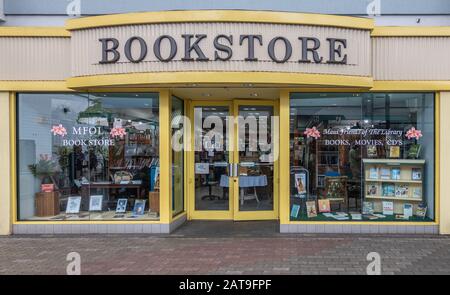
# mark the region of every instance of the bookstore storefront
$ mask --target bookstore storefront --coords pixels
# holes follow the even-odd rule
[[[450,233],[450,221],[444,213],[450,206],[445,193],[450,191],[440,177],[447,155],[439,152],[447,142],[448,118],[440,115],[450,110],[450,60],[442,49],[450,47],[450,32],[404,28],[376,28],[370,19],[340,16],[248,11],[192,11],[188,14],[180,12],[155,12],[71,19],[64,28],[0,28],[0,119],[5,131],[0,136],[2,179],[6,180],[0,191],[1,234],[66,233],[169,233],[189,220],[279,220],[281,232],[354,233]]]

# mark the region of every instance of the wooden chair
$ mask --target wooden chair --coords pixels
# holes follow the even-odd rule
[[[348,204],[347,182],[348,178],[347,176],[326,176],[325,179],[324,194],[323,198],[330,200],[330,208],[332,205],[338,203],[340,212],[342,204]]]

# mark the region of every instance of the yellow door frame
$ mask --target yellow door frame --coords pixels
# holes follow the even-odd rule
[[[189,101],[189,110],[186,112],[189,116],[191,122],[190,131],[190,136],[186,137],[186,141],[189,148],[186,152],[187,165],[186,169],[187,175],[187,182],[186,186],[187,198],[187,216],[189,220],[195,219],[204,220],[267,220],[279,218],[279,163],[278,159],[274,162],[273,205],[273,210],[267,211],[239,211],[239,181],[237,177],[230,181],[229,194],[229,210],[195,210],[195,158],[194,125],[193,121],[194,117],[194,107],[201,107],[229,106],[229,115],[236,118],[239,113],[239,106],[243,105],[254,106],[272,106],[274,109],[274,115],[279,117],[279,103],[277,99],[271,100],[249,100],[245,99],[223,100],[216,101],[196,100]],[[229,131],[229,144],[233,146],[233,150],[229,150],[229,159],[230,163],[238,163],[239,158],[238,143],[236,139],[238,135],[238,125],[235,119],[233,129]],[[277,133],[275,148],[275,153],[279,155],[279,129]]]
[[[277,158],[274,163],[273,192],[273,210],[255,211],[239,211],[239,179],[237,178],[233,185],[233,189],[235,198],[233,198],[234,202],[234,210],[233,214],[234,220],[267,220],[278,219],[279,205],[278,185],[279,179],[279,163]],[[234,112],[233,113],[236,119],[239,115],[239,106],[272,106],[273,108],[274,116],[278,116],[278,101],[274,100],[249,100],[237,99],[233,101]],[[238,140],[234,140],[234,163],[239,163],[239,157]],[[276,140],[274,146],[276,150],[275,155],[279,150],[279,130],[276,130],[275,134],[277,135],[274,140]],[[235,137],[239,139],[239,130],[238,126],[239,124],[237,120],[235,120],[234,131]]]
[[[188,219],[213,220],[233,220],[233,204],[232,200],[234,199],[232,186],[230,181],[229,194],[229,206],[228,210],[195,210],[195,173],[194,169],[195,165],[195,149],[194,116],[194,111],[195,107],[201,107],[227,106],[229,109],[229,115],[233,116],[233,102],[221,100],[219,101],[212,101],[196,100],[190,102],[189,116],[191,123],[191,136],[189,139],[190,148],[187,152],[188,154],[189,164],[186,170],[188,171],[188,211]],[[234,133],[230,131],[229,145],[233,144],[234,138]],[[233,163],[233,153],[230,149],[229,154],[229,161]]]

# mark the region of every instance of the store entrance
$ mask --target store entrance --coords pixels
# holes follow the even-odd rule
[[[274,101],[233,100],[216,102],[206,101],[192,101],[190,108],[190,115],[192,127],[191,150],[188,157],[190,174],[189,181],[189,219],[220,220],[265,220],[278,218],[278,116],[278,104]]]

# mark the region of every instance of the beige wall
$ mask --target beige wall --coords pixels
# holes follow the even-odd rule
[[[0,80],[64,80],[70,76],[70,38],[24,37],[0,37]]]
[[[373,76],[374,80],[450,80],[450,56],[449,52],[450,44],[450,37],[373,37],[372,43]]]
[[[2,128],[3,132],[0,132],[0,177],[1,181],[0,190],[0,235],[6,235],[11,233],[11,225],[10,221],[11,207],[10,200],[11,202],[10,171],[10,134],[8,131],[10,130],[9,117],[9,92],[0,92],[0,125]]]
[[[370,37],[370,31],[366,30],[338,28],[322,26],[292,25],[256,23],[173,23],[106,27],[72,31],[72,37],[0,37],[0,81],[35,81],[64,80],[71,77],[105,74],[144,72],[224,71],[232,72],[236,71],[281,72],[369,76],[373,76],[374,80],[407,80],[450,80],[450,56],[447,51],[450,46],[450,37]],[[184,42],[181,35],[185,33],[207,34],[208,38],[200,42],[201,48],[210,59],[214,57],[213,38],[219,34],[233,35],[233,56],[229,61],[187,62],[181,60],[184,50]],[[347,65],[320,63],[297,63],[301,55],[299,36],[317,37],[322,43],[319,54],[328,57],[327,37],[346,38],[348,45],[347,52],[348,60]],[[270,60],[267,51],[267,44],[274,36],[284,36],[291,41],[293,49],[291,60],[285,63],[277,63]],[[178,51],[173,61],[165,63],[157,60],[153,53],[153,43],[157,37],[165,34],[173,36],[178,43]],[[133,36],[141,36],[147,41],[148,53],[143,63],[130,63],[124,58],[123,47],[127,39]],[[121,63],[100,65],[101,45],[98,38],[113,37],[120,41]],[[255,45],[255,55],[260,59],[256,62],[244,62],[247,53],[246,44],[240,47],[238,37],[242,34],[262,34],[264,46]],[[285,50],[279,43],[275,50],[281,54]],[[163,42],[162,51],[169,45]]]
[[[448,168],[450,167],[450,155],[449,151],[450,143],[450,137],[448,133],[450,129],[450,92],[442,92],[440,96],[440,167],[440,177],[441,175],[440,184],[440,234],[450,234],[450,184],[448,172]]]

